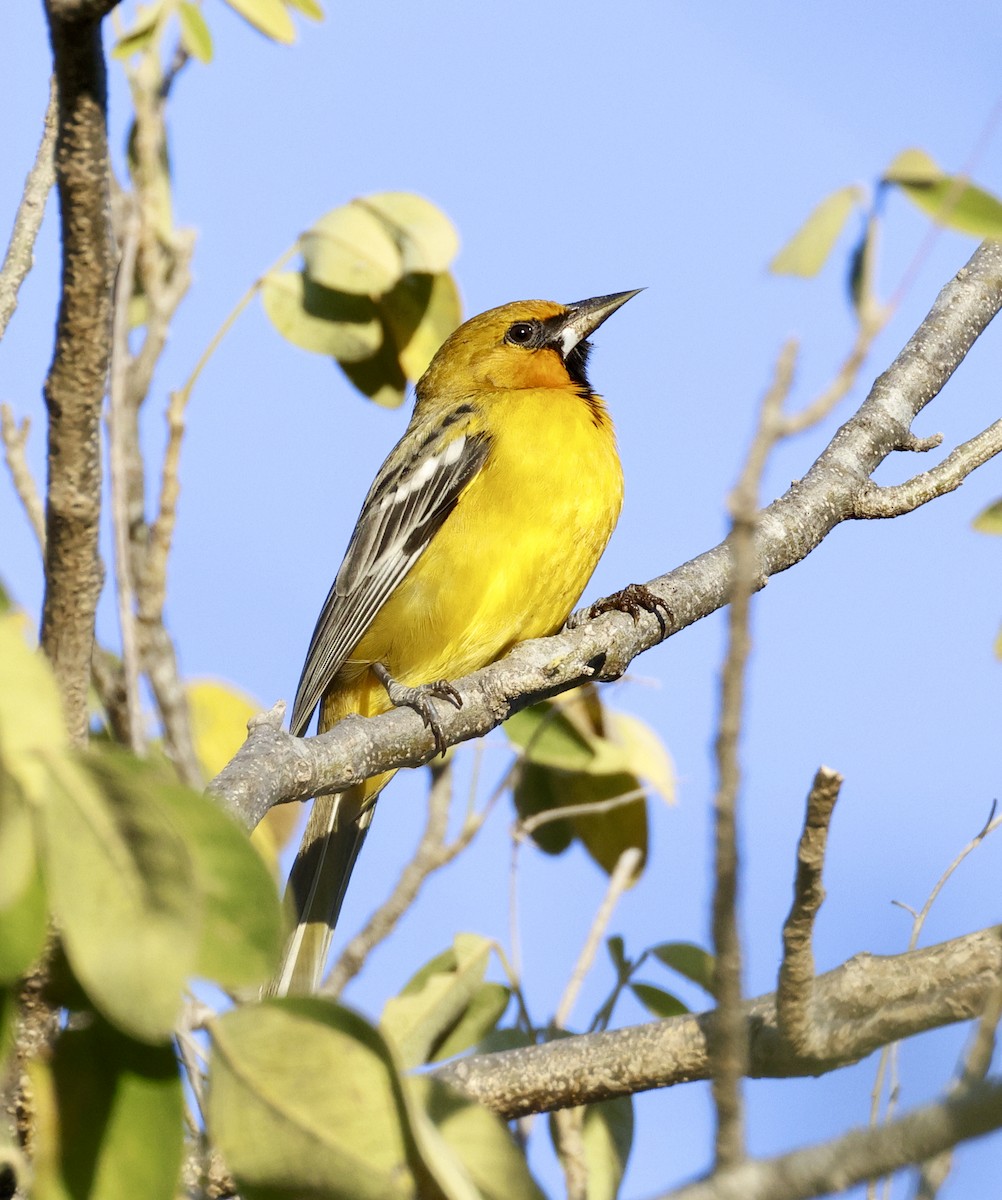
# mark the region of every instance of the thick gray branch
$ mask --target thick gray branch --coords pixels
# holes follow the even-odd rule
[[[797,1051],[780,1032],[774,993],[745,1002],[751,1050],[749,1073],[752,1077],[780,1078],[819,1075],[860,1060],[885,1044],[979,1015],[993,993],[1002,970],[1002,926],[996,926],[929,948],[891,957],[861,954],[815,980],[812,1019],[816,1032],[814,1044],[824,1044],[824,1055]],[[707,1034],[713,1013],[678,1017],[613,1031],[578,1036],[528,1048],[466,1058],[435,1071],[436,1076],[508,1119],[520,1116],[708,1078]]]
[[[859,411],[844,424],[804,478],[760,513],[755,541],[764,579],[800,562],[843,520],[874,516],[870,475],[895,449],[914,447],[910,423],[941,389],[1002,304],[1002,245],[986,242],[941,293],[927,317],[888,370],[878,378]],[[463,701],[462,709],[442,708],[439,722],[447,745],[482,736],[524,705],[587,680],[619,677],[635,657],[661,640],[724,606],[731,591],[731,563],[723,543],[648,584],[670,607],[672,618],[663,636],[655,615],[643,614],[637,619],[609,612],[553,638],[522,644],[502,661],[455,683]],[[272,805],[340,790],[379,771],[426,762],[434,752],[433,740],[416,712],[400,709],[370,720],[349,718],[321,737],[303,740],[282,734],[278,721],[259,721],[239,754],[211,785],[213,793],[252,827]],[[969,455],[969,469],[981,455]]]

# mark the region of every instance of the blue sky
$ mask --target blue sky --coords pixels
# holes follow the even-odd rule
[[[779,345],[792,333],[803,341],[794,403],[805,403],[830,377],[851,343],[853,324],[842,280],[848,239],[816,282],[770,278],[765,264],[822,196],[849,182],[871,183],[901,148],[920,145],[951,171],[965,164],[999,98],[1000,22],[996,5],[814,4],[551,3],[546,5],[338,4],[290,50],[267,43],[215,0],[207,2],[217,61],[188,69],[173,100],[172,147],[178,220],[199,232],[193,292],[179,314],[145,422],[150,448],[162,444],[162,399],[182,380],[236,298],[318,215],[358,194],[387,189],[421,191],[448,212],[463,239],[455,269],[467,314],[520,297],[571,300],[637,286],[648,288],[597,334],[590,375],[615,414],[628,483],[623,519],[586,595],[655,576],[715,543],[725,531],[724,507]],[[893,900],[919,907],[952,856],[980,829],[998,792],[1001,665],[990,652],[1002,614],[1002,542],[971,532],[970,518],[1002,493],[1002,465],[982,469],[957,493],[900,520],[845,526],[756,599],[741,816],[748,993],[773,989],[805,791],[821,761],[847,777],[832,839],[816,960],[826,970],[855,952],[896,953],[906,946],[911,922]],[[407,420],[363,403],[328,362],[286,346],[254,305],[229,335],[192,395],[168,611],[186,676],[226,678],[267,703],[292,696],[311,630],[371,477]],[[713,729],[724,624],[718,614],[636,661],[629,681],[606,690],[608,701],[651,722],[671,749],[680,779],[677,808],[653,807],[652,857],[645,878],[623,901],[611,925],[633,949],[669,938],[708,942]],[[461,865],[433,880],[391,945],[376,955],[347,998],[372,1014],[458,927],[507,939],[509,813],[502,813]],[[554,860],[523,852],[520,885],[526,981],[537,1020],[553,1011],[605,884],[581,853]],[[818,1082],[764,1082],[748,1086],[750,1140],[756,1153],[774,1153],[866,1121],[874,1060]],[[17,5],[0,20],[8,50],[0,81],[4,127],[0,219],[7,228],[36,147],[49,67],[40,7]],[[0,397],[34,420],[31,460],[40,478],[44,462],[40,386],[50,354],[57,276],[55,209],[50,210],[20,309],[0,350]],[[706,1168],[710,1146],[709,1092],[691,1086],[637,1099],[638,1141],[623,1195],[644,1197]],[[934,244],[850,400],[823,426],[783,446],[769,466],[766,501],[803,473],[975,245],[945,233]],[[349,934],[387,891],[420,826],[424,779],[398,779],[384,797],[342,920]],[[957,444],[999,417],[1000,332],[991,328],[916,428]],[[1002,838],[983,845],[946,887],[925,928],[926,945],[998,920]],[[41,584],[36,552],[8,483],[0,479],[0,575],[25,607],[37,611]],[[953,1070],[964,1034],[949,1029],[903,1049],[901,1106],[934,1096]],[[925,237],[926,223],[897,196],[888,202],[879,276],[882,295],[891,293]],[[998,1173],[999,1139],[963,1150],[942,1199],[981,1194]],[[985,186],[1002,193],[1002,133],[994,133],[972,171]],[[111,122],[119,162],[127,108],[120,72],[111,66]],[[610,983],[600,961],[575,1012],[585,1022]],[[934,461],[896,456],[879,478],[901,479]],[[504,739],[492,737],[487,773],[504,769]],[[536,1153],[540,1177],[557,1191],[554,1163]],[[114,642],[114,610],[104,598],[102,636]],[[626,1002],[620,1021],[643,1018]]]

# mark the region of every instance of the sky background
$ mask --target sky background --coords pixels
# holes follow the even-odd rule
[[[628,486],[622,521],[585,597],[658,575],[716,543],[725,532],[725,509],[779,345],[791,334],[803,340],[793,404],[805,404],[832,376],[854,337],[843,272],[853,228],[818,281],[774,279],[765,265],[822,196],[849,182],[870,186],[900,149],[920,145],[949,170],[959,170],[982,139],[974,179],[1002,193],[1002,131],[981,139],[1001,95],[1002,17],[990,2],[729,5],[555,0],[547,5],[332,3],[323,25],[302,24],[296,47],[271,45],[215,0],[206,1],[217,61],[188,68],[170,103],[177,220],[198,230],[193,290],[178,315],[145,420],[150,449],[162,446],[164,396],[181,383],[236,298],[317,216],[357,195],[384,190],[419,191],[445,209],[463,239],[455,269],[467,315],[518,298],[574,299],[641,286],[648,289],[598,332],[590,373],[616,419]],[[1001,663],[991,655],[1002,612],[1002,541],[971,532],[970,519],[1002,493],[1002,463],[988,464],[954,494],[899,520],[845,525],[756,599],[741,803],[746,991],[773,990],[805,794],[820,762],[844,773],[815,948],[821,971],[861,951],[890,954],[906,948],[911,920],[895,901],[918,908],[955,854],[980,830],[998,793]],[[186,676],[228,679],[266,704],[292,697],[310,634],[371,478],[408,418],[367,405],[329,362],[286,345],[253,304],[214,357],[191,398],[168,612]],[[677,807],[653,803],[650,866],[611,921],[631,952],[664,939],[708,943],[712,750],[724,625],[719,613],[635,661],[628,681],[605,689],[606,701],[651,723],[670,748],[679,778]],[[509,809],[501,809],[461,863],[440,875],[345,997],[370,1015],[460,928],[508,940]],[[580,850],[553,861],[530,849],[521,854],[519,897],[528,1003],[540,1024],[554,1011],[606,882]],[[9,5],[2,15],[0,225],[8,229],[38,138],[47,90],[47,45],[40,5]],[[747,1087],[749,1138],[755,1154],[777,1153],[867,1121],[874,1059],[819,1081],[754,1082]],[[29,458],[40,480],[45,472],[41,384],[50,355],[58,278],[57,223],[51,206],[20,306],[0,351],[0,397],[34,422]],[[692,1085],[636,1098],[636,1145],[622,1195],[648,1197],[707,1168],[713,1136],[708,1088]],[[945,233],[934,242],[852,395],[824,425],[784,445],[771,460],[762,497],[767,502],[802,475],[975,247],[972,240]],[[425,778],[397,779],[384,796],[342,917],[348,937],[388,891],[419,833]],[[992,327],[915,429],[955,445],[1000,417],[1002,330]],[[1002,836],[970,857],[942,892],[922,935],[927,945],[1000,920]],[[32,614],[40,608],[41,572],[31,536],[6,477],[0,478],[0,577]],[[899,1073],[903,1109],[937,1095],[951,1075],[966,1038],[956,1027],[904,1045]],[[891,295],[927,235],[926,221],[896,195],[886,205],[878,288]],[[941,1200],[995,1193],[1002,1153],[999,1137],[962,1148]],[[571,1022],[586,1025],[613,979],[600,955]],[[121,70],[111,65],[111,126],[119,163],[128,109]],[[532,1162],[547,1190],[560,1195],[559,1176],[540,1125]],[[938,460],[895,455],[877,478],[900,480]],[[499,777],[508,759],[502,734],[487,739],[486,778]],[[108,594],[100,612],[101,638],[117,643]],[[644,1020],[640,1006],[624,1000],[617,1022]]]

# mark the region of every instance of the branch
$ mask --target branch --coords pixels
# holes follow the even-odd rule
[[[1002,926],[995,926],[925,949],[889,957],[860,954],[814,981],[813,1019],[825,1053],[797,1052],[780,1033],[775,992],[743,1003],[750,1043],[749,1076],[761,1078],[787,1078],[819,1075],[856,1062],[890,1042],[981,1015],[1002,973]],[[506,1052],[469,1057],[436,1070],[433,1075],[507,1119],[709,1078],[707,1035],[713,1012],[669,1018],[648,1024],[575,1037]]]
[[[762,580],[802,561],[840,522],[857,517],[873,472],[894,450],[911,444],[910,426],[916,415],[936,396],[1002,305],[1002,245],[985,242],[943,291],[913,337],[874,386],[859,411],[843,425],[807,474],[758,515],[754,542]],[[647,585],[668,604],[672,618],[663,634],[657,615],[608,612],[551,638],[521,644],[500,662],[455,683],[463,702],[462,709],[443,708],[439,722],[448,745],[482,736],[525,705],[586,681],[619,678],[635,656],[726,604],[732,591],[731,553],[724,542]],[[213,794],[252,827],[272,805],[341,790],[380,771],[423,764],[435,754],[434,741],[416,712],[399,709],[372,719],[348,718],[318,738],[298,739],[283,733],[275,716],[256,721],[245,746],[210,786]]]
[[[110,229],[105,67],[99,18],[112,5],[49,0],[47,10],[58,95],[58,126],[55,161],[60,207],[62,246],[62,279],[54,354],[44,391],[49,418],[45,572],[46,582],[40,641],[54,668],[71,737],[80,744],[87,737],[87,689],[90,679],[96,605],[103,577],[97,542],[101,499],[100,416],[110,356],[111,289],[114,269]]]
[[[0,340],[4,334],[17,305],[19,290],[34,262],[34,245],[43,218],[48,196],[55,178],[53,156],[56,137],[57,100],[54,78],[50,86],[50,96],[44,120],[43,134],[34,163],[28,175],[15,218],[8,247],[0,273]]]
[[[930,1104],[876,1129],[858,1129],[831,1141],[771,1159],[747,1162],[736,1168],[666,1194],[662,1200],[800,1200],[844,1190],[875,1175],[881,1175],[938,1154],[956,1144],[1002,1127],[1002,1079],[996,1078],[974,1086],[968,1093]]]

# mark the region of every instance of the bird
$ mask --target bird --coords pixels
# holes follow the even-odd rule
[[[448,682],[498,660],[518,642],[555,633],[565,624],[600,559],[620,515],[624,487],[614,428],[605,402],[588,381],[589,335],[642,288],[566,304],[537,300],[509,303],[470,318],[447,338],[416,385],[414,410],[404,435],[383,463],[365,499],[345,555],[316,623],[293,704],[289,729],[303,737],[317,709],[319,733],[351,714],[374,716],[402,703],[417,709],[442,749],[434,699],[458,704],[459,696]],[[383,772],[336,795],[316,797],[287,888],[298,920],[272,991],[280,995],[313,993],[320,983],[347,884],[373,816],[376,799],[395,772]]]

